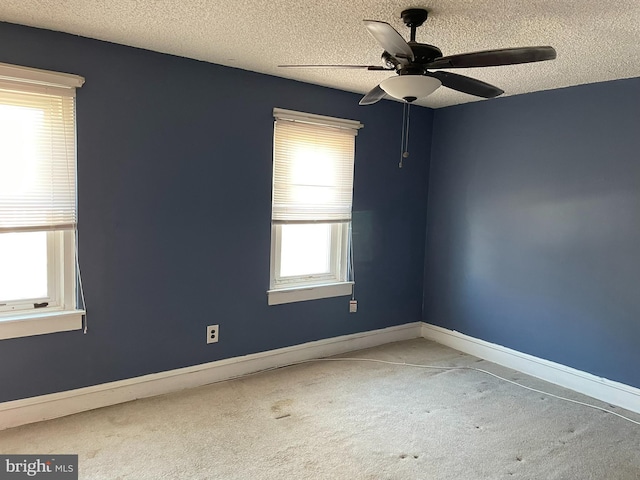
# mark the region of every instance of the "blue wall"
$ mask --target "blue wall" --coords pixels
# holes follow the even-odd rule
[[[486,101],[437,110],[435,114],[430,179],[424,294],[424,321],[640,388],[640,165],[640,78]]]
[[[433,112],[425,108],[412,110],[412,156],[401,171],[397,166],[401,131],[401,104],[386,101],[371,107],[358,107],[359,95],[59,33],[0,23],[0,62],[80,74],[87,79],[77,96],[79,203],[79,250],[88,311],[89,333],[71,332],[0,341],[0,402],[70,389],[341,335],[421,320],[421,312],[428,170]],[[357,138],[354,207],[354,229],[357,314],[348,314],[348,297],[268,307],[266,295],[269,279],[272,122],[273,106],[358,120],[366,125]],[[220,344],[205,344],[205,325],[220,323]]]
[[[371,107],[357,107],[359,95],[59,33],[0,23],[0,62],[81,74],[88,80],[78,93],[79,249],[89,316],[89,333],[71,332],[0,341],[0,402],[70,389],[356,332],[422,320],[615,380],[639,387],[640,337],[640,160],[640,78],[493,100],[436,110],[415,108],[412,113],[411,157],[402,170],[397,169],[402,105],[386,101]],[[268,307],[265,296],[269,278],[272,112],[273,106],[363,121],[365,126],[357,138],[354,207],[354,235],[359,313],[349,315],[347,297]],[[221,324],[221,343],[211,346],[204,343],[205,325]],[[428,190],[428,227],[425,253]]]

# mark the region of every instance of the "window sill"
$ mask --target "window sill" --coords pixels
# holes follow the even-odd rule
[[[83,327],[82,317],[85,312],[81,310],[44,312],[35,314],[33,313],[0,317],[0,339],[6,339],[24,337],[66,331],[79,330]]]
[[[341,296],[351,295],[354,282],[342,282],[322,285],[295,287],[275,289],[267,291],[268,299],[268,305],[274,305],[304,301]]]

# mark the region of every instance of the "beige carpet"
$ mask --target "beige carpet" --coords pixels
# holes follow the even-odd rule
[[[363,362],[321,362],[289,367],[170,395],[146,399],[0,432],[0,454],[79,453],[80,479],[252,479],[349,479],[575,479],[640,480],[640,427],[611,415],[528,391],[478,372],[463,370],[441,371]],[[358,352],[344,356],[447,366],[462,365],[483,368],[540,389],[610,408],[605,404],[419,338]],[[638,421],[640,415],[613,409]]]

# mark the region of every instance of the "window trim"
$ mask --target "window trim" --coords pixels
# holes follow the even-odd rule
[[[276,305],[303,301],[328,298],[351,295],[352,294],[354,282],[352,281],[334,283],[319,285],[292,287],[267,291],[268,301],[268,305]]]
[[[52,93],[60,95],[75,95],[75,89],[82,87],[85,81],[83,77],[73,74],[57,72],[15,65],[3,63],[0,63],[0,85],[20,91],[44,93]]]
[[[0,318],[0,340],[7,339],[25,337],[66,331],[81,330],[83,327],[83,315],[86,313],[82,310],[69,310],[65,311],[53,311],[35,314],[26,314],[11,316],[4,318]]]
[[[339,296],[352,295],[354,282],[349,280],[349,273],[351,218],[351,209],[337,218],[331,215],[323,217],[301,215],[300,220],[292,218],[288,219],[280,215],[274,218],[274,201],[272,196],[272,218],[270,264],[270,288],[267,292],[268,304],[272,305]],[[330,274],[306,275],[285,278],[280,277],[281,241],[282,226],[289,223],[312,224],[319,221],[332,224],[331,235],[331,270]],[[348,130],[353,134],[354,142],[359,129],[364,126],[357,121],[274,108],[273,113],[276,121],[298,122],[315,125],[323,129],[329,128]],[[276,130],[274,126],[274,179],[276,164]],[[352,166],[355,159],[355,145],[352,143],[353,155],[350,161]],[[351,193],[350,205],[352,209],[353,184],[351,182]]]
[[[5,231],[47,231],[47,261],[54,264],[48,268],[48,298],[50,305],[46,307],[14,310],[0,312],[0,339],[17,338],[63,331],[78,330],[83,328],[83,316],[86,312],[77,307],[76,288],[76,247],[75,212],[74,221],[61,224],[45,224],[41,222],[36,225],[5,229]],[[11,92],[40,94],[64,97],[75,97],[77,88],[83,86],[84,78],[77,75],[0,63],[0,89]],[[74,114],[74,138],[77,123]],[[76,200],[74,212],[78,209]],[[74,169],[76,163],[74,151]]]

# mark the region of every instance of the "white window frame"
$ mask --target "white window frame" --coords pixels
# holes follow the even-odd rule
[[[48,291],[46,297],[3,302],[0,306],[0,340],[65,331],[82,329],[84,311],[77,308],[76,275],[76,236],[74,226],[66,225],[59,230],[54,226],[36,227],[26,230],[18,228],[18,231],[45,231],[47,236],[47,283]],[[75,89],[84,84],[84,79],[76,75],[66,74],[0,63],[0,88],[21,92],[43,93],[70,96],[75,96]],[[34,306],[45,302],[46,306]]]
[[[271,237],[270,276],[270,288],[267,292],[269,305],[275,305],[294,302],[348,295],[352,294],[354,282],[349,279],[350,242],[351,222],[350,217],[348,220],[334,221],[327,220],[323,222],[331,225],[331,249],[330,269],[328,273],[283,277],[280,274],[282,247],[281,239],[283,226],[289,224],[313,224],[318,222],[312,221],[272,222]],[[280,109],[274,109],[274,116],[291,120],[341,128],[359,129],[363,126],[358,122]]]
[[[47,259],[54,264],[48,269],[48,285],[53,286],[47,297],[16,301],[7,301],[0,308],[0,339],[5,339],[81,329],[83,311],[76,308],[75,244],[75,238],[73,230],[47,232]],[[33,304],[47,302],[47,307],[35,308]]]
[[[330,223],[331,227],[331,248],[330,271],[326,273],[284,277],[280,275],[281,240],[281,236],[283,224],[272,224],[272,265],[273,279],[272,286],[276,288],[285,288],[288,286],[304,286],[342,282],[346,281],[347,270],[346,272],[348,245],[348,225],[345,221],[340,223]]]
[[[44,232],[46,236],[47,262],[47,285],[49,289],[46,296],[42,297],[26,298],[18,300],[0,300],[0,313],[5,313],[9,312],[14,314],[38,308],[57,308],[61,303],[64,298],[64,275],[61,274],[61,266],[64,256],[60,254],[63,243],[62,232],[49,231],[51,232]],[[35,304],[47,304],[47,307],[36,307]]]

